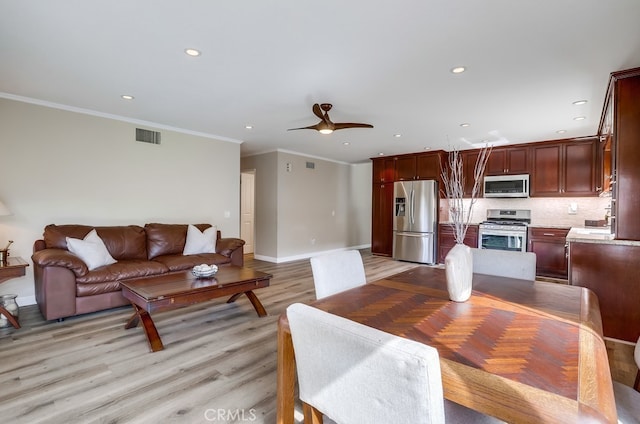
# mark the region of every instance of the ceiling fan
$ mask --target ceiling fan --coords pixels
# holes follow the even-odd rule
[[[314,104],[312,109],[314,114],[322,120],[318,124],[305,127],[288,129],[289,130],[312,129],[316,130],[323,134],[329,134],[336,130],[351,128],[373,128],[373,126],[369,124],[357,123],[333,123],[330,119],[328,113],[332,108],[332,104],[325,103],[319,104]]]

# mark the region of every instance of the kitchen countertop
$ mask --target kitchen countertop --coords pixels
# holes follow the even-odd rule
[[[632,240],[616,240],[614,234],[606,233],[611,229],[600,227],[572,227],[566,238],[567,242],[595,243],[600,244],[625,245],[636,246],[640,246],[640,241]]]

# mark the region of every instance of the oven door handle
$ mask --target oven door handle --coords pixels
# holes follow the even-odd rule
[[[483,235],[498,236],[507,236],[522,237],[526,235],[526,232],[511,231],[489,230],[480,230],[479,234]]]

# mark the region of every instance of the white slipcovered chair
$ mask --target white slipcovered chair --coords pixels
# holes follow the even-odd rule
[[[365,270],[360,252],[356,250],[346,250],[312,257],[310,260],[314,281],[316,297],[318,299],[365,284],[366,282]]]
[[[534,281],[536,274],[536,257],[535,253],[529,252],[521,252],[498,250],[472,248],[473,266],[473,272],[483,274]]]
[[[410,423],[415,424],[442,423],[446,421],[454,423],[490,423],[503,422],[451,402],[444,400],[438,351],[435,348],[390,334],[320,310],[297,302],[286,309],[294,347],[299,387],[299,395],[305,414],[305,423],[323,423],[323,414],[338,424]]]
[[[613,383],[614,394],[616,401],[616,405],[618,417],[618,422],[622,424],[640,424],[640,337],[636,344],[634,352],[634,357],[637,367],[639,368],[633,388],[615,381]]]

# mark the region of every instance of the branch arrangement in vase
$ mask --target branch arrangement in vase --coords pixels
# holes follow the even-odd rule
[[[473,207],[481,193],[482,187],[482,180],[486,165],[492,149],[492,146],[486,146],[480,149],[475,165],[473,174],[474,182],[470,197],[468,209],[465,212],[464,205],[464,192],[465,182],[463,158],[459,151],[455,148],[449,153],[448,160],[448,167],[441,172],[441,177],[445,195],[448,201],[450,224],[454,231],[456,243],[462,244],[471,221]]]

